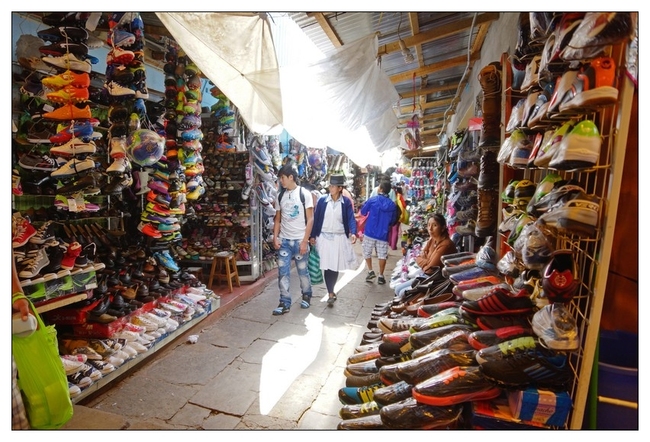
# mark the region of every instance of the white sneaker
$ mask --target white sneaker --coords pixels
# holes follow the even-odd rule
[[[52,172],[50,177],[57,178],[63,178],[72,176],[95,168],[95,162],[89,158],[82,160],[76,159],[78,158],[73,158],[66,163],[58,169]]]
[[[115,370],[115,366],[110,363],[99,360],[90,360],[89,359],[88,364],[92,366],[102,373],[102,375],[105,375]]]
[[[123,352],[128,355],[129,359],[130,358],[137,356],[138,352],[133,346],[132,344],[137,344],[135,341],[134,343],[130,343],[123,347],[122,352]]]
[[[128,343],[135,341],[140,335],[137,333],[132,331],[126,330],[122,330],[116,337],[119,339],[123,339]]]
[[[123,173],[131,170],[131,164],[127,157],[121,157],[119,158],[114,158],[113,162],[109,166],[106,170],[107,173]]]
[[[66,375],[72,375],[82,370],[85,364],[82,362],[73,360],[66,358],[61,357],[61,359]]]
[[[115,159],[118,158],[122,158],[126,157],[126,137],[112,137],[110,141],[110,157]]]
[[[107,83],[105,82],[104,87],[108,92],[112,96],[117,96],[122,97],[135,95],[135,91],[129,88],[123,86],[113,81]]]
[[[96,144],[92,141],[88,142],[84,142],[78,138],[74,138],[64,144],[59,146],[55,146],[50,148],[50,153],[53,155],[59,155],[68,157],[77,155],[82,154],[94,154],[96,151]]]
[[[110,356],[107,358],[103,360],[113,365],[114,367],[118,367],[124,364],[124,359],[115,357],[114,356]]]
[[[42,57],[41,59],[44,63],[48,65],[57,67],[66,70],[70,70],[84,72],[90,74],[92,71],[92,65],[88,62],[83,60],[79,60],[73,53],[68,53],[64,55],[57,57]]]
[[[146,352],[148,349],[148,348],[138,342],[133,342],[129,344],[129,347],[136,351],[136,354],[138,354]]]

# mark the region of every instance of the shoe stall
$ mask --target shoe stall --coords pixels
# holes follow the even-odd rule
[[[535,429],[638,428],[637,395],[627,390],[634,378],[614,380],[598,358],[600,327],[608,282],[619,199],[626,180],[623,170],[628,143],[634,85],[627,73],[628,55],[635,26],[630,15],[598,13],[564,14],[521,13],[518,26],[521,37],[515,50],[482,67],[478,76],[481,89],[474,114],[432,156],[410,158],[410,223],[403,253],[388,282],[395,295],[392,300],[375,305],[362,339],[346,362],[344,387],[339,390],[341,429]],[[431,276],[422,276],[415,261],[428,239],[423,221],[431,213],[443,213],[459,253],[443,256],[442,265]],[[586,32],[607,15],[616,36],[589,37],[594,45],[585,45]],[[618,385],[619,393],[593,377],[595,370]],[[615,413],[621,420],[614,424],[608,414]]]
[[[632,48],[638,43],[636,13],[520,13],[515,49],[479,66],[475,105],[434,151],[409,151],[393,176],[406,197],[409,221],[402,235],[402,256],[385,286],[395,297],[373,307],[367,331],[346,364],[338,429],[593,429],[603,400],[592,377],[597,369],[600,330],[616,248],[616,226],[627,177],[623,169],[630,152],[628,133],[635,122]],[[346,187],[359,208],[379,182],[379,168],[356,165],[346,154],[329,148],[311,148],[286,133],[272,135],[278,112],[271,99],[250,108],[236,108],[226,92],[249,90],[251,85],[225,86],[220,89],[172,37],[146,38],[141,13],[13,13],[14,52],[12,63],[12,251],[22,289],[47,324],[54,326],[73,404],[126,374],[219,309],[221,295],[236,285],[256,281],[277,266],[272,240],[278,170],[289,160],[297,164],[301,185],[322,196],[331,173],[346,175]],[[437,273],[423,278],[414,262],[427,240],[426,218],[433,213],[443,214],[459,253],[445,256]],[[605,398],[620,413],[635,414],[637,396]],[[160,18],[171,31],[175,26],[168,15]],[[278,78],[255,78],[267,87]],[[605,34],[594,30],[599,22],[607,23]]]
[[[76,403],[131,370],[218,309],[221,295],[233,281],[225,281],[215,263],[226,257],[237,284],[253,282],[275,267],[274,255],[264,238],[275,187],[275,171],[280,155],[277,137],[258,136],[250,130],[231,101],[210,81],[174,41],[167,38],[154,46],[145,42],[144,27],[140,13],[55,13],[47,14],[14,14],[15,56],[12,66],[12,249],[22,289],[47,324],[55,326],[72,401]]]

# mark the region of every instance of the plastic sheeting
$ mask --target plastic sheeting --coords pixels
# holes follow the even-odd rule
[[[261,134],[279,134],[282,130],[282,103],[278,65],[270,29],[267,21],[258,14],[246,13],[175,12],[176,13],[155,13],[176,41],[203,73],[208,78],[225,94],[238,109],[246,125],[254,132]]]
[[[281,68],[281,77],[284,117],[283,125],[289,134],[304,145],[311,147],[328,147],[344,153],[354,162],[361,166],[381,164],[381,153],[399,145],[398,120],[392,109],[399,97],[393,85],[377,63],[378,40],[374,34],[333,50],[323,59],[305,66],[290,66]]]
[[[156,13],[177,42],[202,71],[237,107],[248,127],[254,132],[265,135],[278,134],[283,127],[291,136],[305,146],[319,148],[329,147],[346,154],[352,161],[361,166],[381,164],[381,153],[400,145],[398,121],[391,107],[400,99],[393,85],[377,63],[378,38],[373,34],[343,46],[327,54],[325,58],[304,66],[290,66],[279,68],[269,25],[264,15],[245,13]]]

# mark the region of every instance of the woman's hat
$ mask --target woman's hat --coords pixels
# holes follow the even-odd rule
[[[332,185],[341,186],[345,186],[346,182],[345,176],[341,174],[336,174],[338,175],[331,175],[330,178],[329,184]]]

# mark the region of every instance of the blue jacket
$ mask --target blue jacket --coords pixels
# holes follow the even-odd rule
[[[398,212],[396,204],[391,200],[389,196],[382,194],[377,194],[379,195],[369,198],[360,209],[361,215],[368,215],[365,226],[364,235],[377,240],[384,241],[388,241],[390,227],[394,224]]]
[[[357,225],[350,199],[341,195],[343,201],[342,212],[343,222],[346,235],[348,237],[351,233],[356,235],[357,231]],[[328,195],[326,195],[319,198],[314,211],[314,220],[311,233],[310,238],[316,237],[320,235],[324,218],[325,211],[327,204]]]

